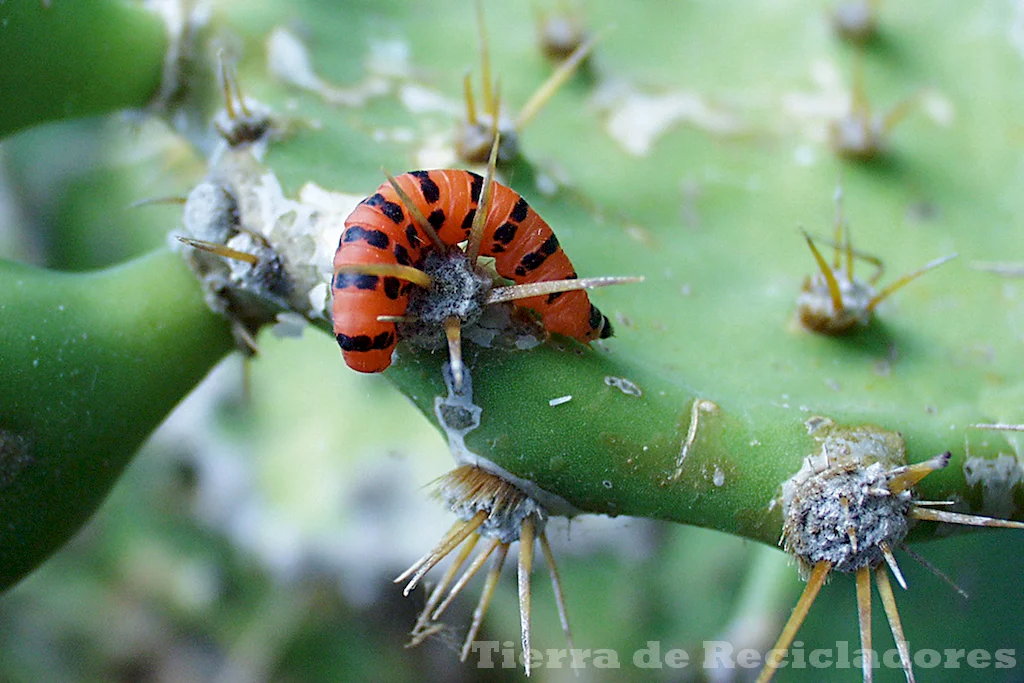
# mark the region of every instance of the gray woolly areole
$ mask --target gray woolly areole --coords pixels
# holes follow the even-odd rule
[[[410,339],[417,345],[426,348],[440,348],[445,345],[444,322],[451,316],[457,317],[463,326],[471,325],[479,319],[484,308],[484,303],[492,286],[490,278],[477,273],[461,250],[454,250],[448,253],[431,252],[425,259],[423,270],[431,279],[432,285],[429,289],[413,288],[406,313],[417,318],[416,322],[401,324],[399,330],[401,338]]]
[[[471,163],[487,163],[494,139],[495,129],[492,115],[485,113],[477,113],[477,123],[464,122],[457,128],[455,145],[458,156]],[[497,163],[502,164],[512,163],[519,154],[518,134],[514,122],[506,116],[502,115],[498,119],[498,130],[501,135],[499,145]]]
[[[523,521],[532,516],[538,536],[544,530],[548,517],[547,511],[535,500],[511,484],[490,473],[474,468],[468,477],[458,475],[462,467],[442,479],[438,493],[439,498],[462,520],[468,520],[483,510],[488,516],[477,532],[483,537],[496,538],[502,543],[508,544],[519,540]]]
[[[873,567],[884,561],[883,546],[896,547],[902,542],[909,530],[908,516],[913,499],[910,489],[895,494],[887,487],[891,473],[906,464],[905,445],[900,434],[871,425],[844,426],[824,417],[813,417],[806,422],[809,434],[820,444],[817,452],[805,458],[801,469],[782,485],[783,528],[781,541],[784,549],[798,559],[801,575],[806,579],[814,565],[827,560],[836,571],[853,572],[865,566]]]
[[[894,495],[887,487],[888,473],[879,462],[864,467],[857,463],[848,461],[835,464],[805,481],[794,494],[785,514],[783,534],[784,549],[800,559],[801,565],[811,567],[822,561],[828,561],[836,571],[853,572],[865,566],[873,567],[884,561],[882,545],[893,547],[902,542],[908,531],[907,517],[912,500],[909,490]],[[848,532],[851,528],[855,534],[856,548]]]

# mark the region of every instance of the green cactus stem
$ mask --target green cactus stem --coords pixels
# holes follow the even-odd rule
[[[128,462],[155,427],[233,346],[227,323],[209,310],[191,273],[179,255],[164,249],[115,268],[82,274],[61,273],[0,261],[0,474],[0,590],[11,585],[69,539],[102,502]]]
[[[140,5],[119,0],[64,0],[57,2],[8,2],[0,6],[0,90],[3,102],[0,112],[0,136],[6,136],[23,128],[49,121],[95,115],[125,109],[140,109],[152,101],[160,88],[169,41],[167,26],[161,17]]]

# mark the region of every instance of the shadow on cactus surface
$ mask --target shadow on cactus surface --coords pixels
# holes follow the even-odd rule
[[[645,519],[554,521],[546,528],[559,564],[575,647],[615,652],[620,669],[601,670],[593,656],[583,674],[592,679],[753,680],[759,668],[706,669],[702,658],[718,644],[766,651],[794,605],[798,584],[777,545],[783,526],[783,486],[822,445],[811,426],[831,423],[885,432],[910,464],[950,451],[950,464],[919,481],[915,500],[955,501],[954,511],[1022,520],[1018,434],[972,425],[1024,423],[1021,355],[1024,281],[992,273],[992,262],[1024,262],[1020,231],[1024,9],[999,2],[879,5],[876,34],[858,49],[835,36],[825,4],[792,1],[738,11],[720,3],[538,3],[552,11],[570,10],[601,37],[583,70],[571,78],[519,134],[520,156],[498,174],[550,224],[580,276],[645,275],[646,282],[590,292],[617,335],[587,348],[565,339],[517,352],[463,345],[481,424],[465,434],[464,447],[522,481],[549,508]],[[464,168],[453,152],[466,68],[480,81],[475,15],[468,3],[216,3],[202,45],[199,105],[159,89],[166,45],[155,39],[134,48],[127,36],[163,35],[162,20],[131,3],[55,0],[0,9],[0,90],[19,99],[17,116],[5,108],[0,244],[0,383],[0,561],[4,585],[12,585],[74,535],[114,487],[109,500],[75,541],[0,600],[8,632],[0,641],[0,669],[10,680],[154,678],[181,666],[194,678],[237,680],[444,676],[445,680],[522,676],[521,667],[458,665],[458,650],[478,588],[470,587],[443,617],[447,626],[414,650],[401,647],[426,596],[405,597],[389,581],[428,549],[453,520],[421,487],[453,467],[443,438],[437,437],[435,399],[446,396],[441,354],[400,345],[396,363],[379,377],[349,372],[331,338],[309,330],[300,341],[261,333],[247,374],[224,364],[178,410],[113,486],[146,437],[232,347],[229,325],[213,314],[167,235],[183,233],[179,205],[126,208],[134,200],[183,195],[207,177],[210,134],[172,133],[151,102],[187,103],[172,120],[202,119],[218,107],[215,49],[222,47],[246,95],[270,107],[281,127],[255,168],[274,172],[285,198],[348,209],[384,181],[381,169]],[[947,538],[914,549],[972,595],[965,601],[935,576],[901,558],[909,590],[896,598],[911,652],[940,653],[915,659],[917,680],[1019,680],[1020,665],[1002,669],[998,650],[1024,657],[1024,615],[1019,608],[1021,533],[1000,531]],[[800,227],[830,256],[835,187],[841,178],[851,244],[885,263],[883,285],[944,255],[960,255],[884,299],[869,322],[838,338],[813,334],[796,321],[796,299],[806,278],[819,272]],[[554,69],[538,48],[536,17],[528,6],[485,2],[491,61],[504,106],[515,113]],[[873,112],[912,95],[913,106],[870,162],[841,161],[830,146],[830,122],[847,114],[858,68]],[[860,647],[852,576],[824,588],[796,638],[791,658]],[[503,576],[479,639],[517,653],[521,636],[514,582]],[[532,604],[534,648],[565,648],[553,597],[537,571]],[[33,66],[13,57],[54,36],[58,25],[65,42]],[[43,123],[150,105],[134,118]],[[820,680],[820,668],[782,668],[775,680]],[[908,540],[947,535],[948,525],[921,522]],[[560,681],[569,671],[541,663],[533,677]],[[690,654],[686,668],[671,668],[664,655],[675,648]],[[66,643],[85,641],[92,656],[65,658]],[[900,666],[882,666],[874,680],[905,680]],[[342,225],[338,222],[318,236],[332,253]],[[86,48],[99,37],[123,48],[123,55]],[[861,680],[853,663],[829,679]],[[876,623],[875,648],[895,649]],[[725,533],[649,522],[668,519]],[[101,87],[112,73],[125,81],[119,89]]]

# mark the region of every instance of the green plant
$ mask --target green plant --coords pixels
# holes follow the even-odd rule
[[[587,75],[572,80],[523,134],[523,155],[506,176],[553,227],[582,275],[647,275],[646,283],[599,291],[593,300],[618,323],[618,336],[591,350],[561,339],[523,353],[468,347],[474,403],[482,408],[481,425],[466,435],[465,447],[586,512],[647,517],[708,527],[774,545],[781,529],[779,488],[818,447],[805,424],[814,417],[899,432],[911,463],[950,450],[953,464],[921,482],[923,499],[955,499],[971,512],[1021,518],[1020,466],[1013,434],[974,429],[976,423],[1020,423],[1019,284],[971,267],[972,262],[1017,257],[1017,155],[1013,122],[1024,101],[998,77],[1020,66],[1003,6],[945,4],[923,17],[919,8],[886,5],[880,34],[862,56],[871,101],[893,102],[922,87],[919,110],[892,134],[886,154],[864,165],[835,163],[825,135],[829,118],[843,114],[855,55],[828,32],[817,4],[799,3],[740,16],[714,4],[625,11],[614,2],[587,8],[590,25],[618,27],[603,40]],[[178,256],[165,250],[100,274],[60,274],[4,263],[0,424],[5,467],[0,514],[9,529],[0,538],[4,585],[10,585],[58,547],[97,506],[145,436],[231,345],[227,324],[211,313]],[[225,6],[216,20],[247,44],[239,74],[244,90],[290,121],[262,161],[293,199],[307,183],[361,197],[382,182],[380,167],[405,170],[450,152],[451,108],[458,107],[462,73],[474,54],[463,6],[428,8],[396,2],[338,8],[308,1],[295,6],[321,82],[300,79],[299,64],[266,42],[290,16],[270,3]],[[3,70],[0,92],[13,94],[0,119],[5,133],[57,118],[148,106],[158,114],[210,109],[217,92],[196,85],[203,107],[160,85],[165,53],[160,19],[126,3],[107,1],[94,6],[70,1],[4,7]],[[841,169],[853,244],[899,274],[954,251],[961,257],[906,287],[879,308],[873,323],[839,340],[813,335],[792,322],[800,282],[817,268],[796,226],[820,235],[832,229],[831,198]],[[550,70],[538,53],[524,8],[488,6],[488,24],[518,27],[491,44],[505,102],[521,103]],[[435,397],[446,395],[439,355],[404,347],[385,377],[435,421]],[[211,69],[214,53],[203,34],[181,44],[197,69]],[[42,42],[64,46],[36,63],[16,58]],[[203,146],[211,133],[188,123],[182,134]],[[133,36],[140,44],[123,50],[86,50],[89,45],[127,45]],[[934,535],[934,525],[920,525],[917,538]]]

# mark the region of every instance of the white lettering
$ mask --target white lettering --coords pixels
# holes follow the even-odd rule
[[[518,668],[515,659],[515,648],[514,650],[512,641],[504,641],[503,643],[502,656],[503,654],[502,665],[503,668]]]
[[[902,668],[902,662],[897,649],[888,649],[883,654],[882,661],[887,668]]]
[[[836,661],[836,668],[843,669],[850,668],[849,647],[849,642],[844,640],[845,641],[838,641],[838,653]]]
[[[831,649],[816,649],[810,652],[809,659],[811,666],[815,668],[823,668],[831,666],[833,662],[832,651]],[[827,656],[827,660],[823,659]]]
[[[944,665],[945,668],[960,668],[960,664],[959,660],[965,656],[966,652],[964,649],[956,649],[948,648],[944,650],[946,662]]]
[[[618,659],[618,655],[616,651],[611,649],[599,649],[595,650],[594,663],[595,668],[619,668],[620,666]]]
[[[942,661],[942,657],[938,651],[926,648],[917,651],[914,655],[914,663],[921,668],[933,668],[938,666]]]
[[[726,641],[704,641],[704,648],[705,653],[703,665],[705,669],[721,668],[721,667],[733,669],[735,665],[732,659],[732,655],[734,648],[732,644]]]
[[[633,658],[634,667],[642,668],[661,668],[662,664],[660,656],[660,641],[647,641],[647,648],[642,649],[635,652]]]
[[[967,664],[973,668],[988,668],[991,662],[991,654],[985,650],[975,649],[970,652],[967,656]]]
[[[757,668],[761,666],[762,658],[761,653],[755,649],[751,648],[741,650],[737,654],[736,661],[739,666],[743,668]]]
[[[590,658],[591,654],[591,649],[571,649],[572,661],[571,667],[575,669],[584,668],[586,665],[586,660]]]
[[[477,666],[480,668],[494,668],[494,663],[491,658],[492,653],[496,652],[498,648],[498,641],[474,641],[471,646],[471,651],[479,656]]]
[[[880,668],[880,660],[876,651],[872,649],[858,649],[854,651],[853,656],[852,665],[857,669],[863,669],[864,665],[864,660],[866,659],[872,669]]]
[[[689,657],[687,652],[682,649],[678,648],[667,651],[664,658],[665,663],[668,667],[675,668],[683,668],[687,666]]]
[[[551,668],[561,668],[563,659],[569,655],[568,651],[564,649],[546,649],[547,661],[545,666]]]
[[[529,659],[529,669],[534,670],[543,664],[543,656],[540,650],[532,648],[527,652],[519,656],[520,666],[526,666],[526,660]]]
[[[793,660],[791,664],[793,668],[806,668],[805,652],[803,648],[804,644],[803,641],[795,641],[790,649],[790,652]]]

